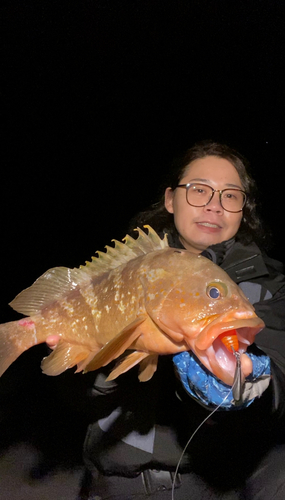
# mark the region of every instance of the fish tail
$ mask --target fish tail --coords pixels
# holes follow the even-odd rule
[[[36,331],[34,322],[28,318],[23,320],[10,322],[0,325],[0,376],[4,373],[13,362],[25,351],[34,345],[39,343],[36,338]]]

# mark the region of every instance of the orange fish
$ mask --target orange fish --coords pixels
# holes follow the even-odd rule
[[[10,304],[17,311],[29,317],[0,325],[0,375],[22,353],[34,345],[45,342],[49,335],[59,335],[60,340],[54,351],[42,361],[43,372],[49,375],[57,375],[77,364],[77,370],[86,372],[104,366],[125,353],[125,356],[109,375],[111,380],[136,365],[140,364],[139,377],[141,381],[149,380],[156,369],[158,355],[171,354],[192,350],[204,365],[225,383],[232,384],[236,361],[234,354],[225,344],[224,334],[235,339],[234,346],[244,353],[264,325],[240,289],[223,270],[204,257],[185,250],[169,248],[166,235],[162,240],[151,227],[147,226],[148,234],[138,228],[138,238],[134,239],[128,235],[123,239],[124,243],[116,241],[114,247],[106,247],[106,252],[97,252],[98,256],[79,268],[56,267],[49,270],[36,280],[34,284],[20,293]]]

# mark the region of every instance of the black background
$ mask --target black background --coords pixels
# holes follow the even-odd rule
[[[156,200],[173,156],[192,145],[195,141],[209,138],[230,144],[249,159],[259,188],[262,215],[272,230],[275,244],[270,254],[283,261],[284,231],[284,21],[285,5],[281,0],[256,1],[178,0],[12,0],[1,8],[3,27],[1,86],[2,135],[1,202],[1,322],[11,320],[13,315],[7,304],[16,294],[29,285],[48,268],[61,265],[72,267],[82,264],[114,238],[124,237],[130,218]]]

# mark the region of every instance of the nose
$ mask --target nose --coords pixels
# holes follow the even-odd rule
[[[217,213],[223,213],[223,209],[224,210],[220,202],[220,198],[219,193],[220,192],[216,191],[213,196],[209,203],[204,207],[205,211],[213,211]]]

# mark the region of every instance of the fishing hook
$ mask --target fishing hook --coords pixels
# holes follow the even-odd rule
[[[232,350],[234,355],[236,359],[236,365],[233,384],[232,389],[233,397],[235,402],[238,403],[240,402],[242,394],[242,385],[243,387],[242,380],[241,364],[240,357],[241,355],[239,351],[235,351],[235,350],[232,346]]]

